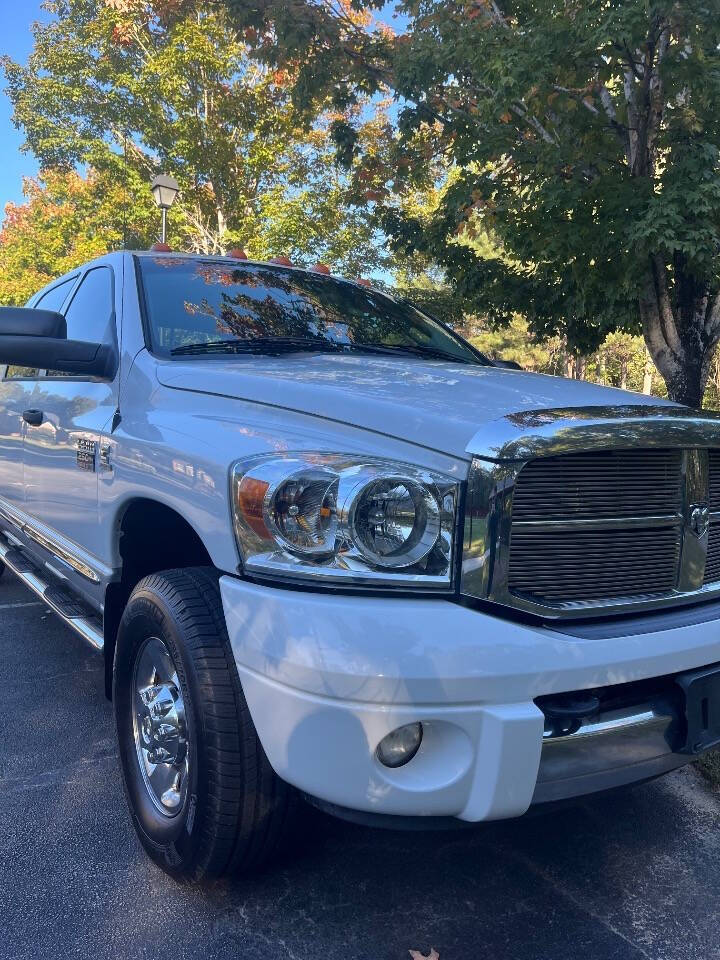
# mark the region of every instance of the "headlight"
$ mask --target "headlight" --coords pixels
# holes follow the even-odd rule
[[[382,459],[314,454],[284,454],[239,461],[232,469],[232,494],[235,528],[244,566],[248,572],[285,579],[307,579],[371,586],[411,586],[420,589],[451,587],[459,484],[443,475]]]

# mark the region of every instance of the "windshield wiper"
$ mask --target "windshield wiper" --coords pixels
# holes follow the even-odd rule
[[[264,354],[298,352],[313,350],[336,352],[345,349],[345,345],[323,339],[318,339],[294,337],[255,337],[257,338],[232,339],[185,344],[172,349],[169,353],[173,356],[192,355],[211,353],[219,353],[236,354],[253,353]]]
[[[361,344],[354,345],[354,349],[389,355],[405,354],[466,364],[480,362],[471,357],[466,358],[449,353],[439,348],[427,347],[417,344],[388,345],[380,344]]]
[[[397,345],[346,343],[321,338],[283,337],[255,337],[257,338],[230,339],[192,343],[179,346],[170,351],[171,356],[187,356],[217,353],[228,354],[262,354],[267,355],[309,351],[344,353],[353,352],[378,354],[398,357],[404,354],[461,363],[470,363],[475,362],[470,358],[458,357],[436,348],[410,344]]]

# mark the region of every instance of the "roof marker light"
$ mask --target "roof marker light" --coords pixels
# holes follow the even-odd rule
[[[233,248],[227,252],[226,256],[230,258],[242,260],[247,260],[248,257],[244,249],[238,248]]]
[[[331,272],[330,268],[324,263],[319,262],[310,268],[311,272],[319,273],[320,274],[329,275]]]
[[[288,266],[293,266],[292,261],[288,258],[284,256],[278,256],[270,259],[268,262],[274,264]]]

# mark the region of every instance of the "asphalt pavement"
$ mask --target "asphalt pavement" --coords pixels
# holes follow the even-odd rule
[[[458,832],[428,834],[370,830],[313,813],[302,825],[303,842],[299,853],[259,875],[200,889],[177,886],[146,858],[130,826],[120,781],[110,706],[104,697],[102,661],[8,573],[0,580],[0,958],[112,958],[277,960],[408,960],[412,949],[427,957],[433,947],[441,960],[709,960],[720,957],[720,791],[707,785],[693,767],[656,782],[550,814]]]

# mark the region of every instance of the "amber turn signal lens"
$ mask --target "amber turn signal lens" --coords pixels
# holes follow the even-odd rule
[[[271,538],[270,532],[265,524],[263,506],[265,496],[269,486],[267,482],[251,477],[244,477],[239,484],[237,491],[237,506],[241,515],[249,527],[258,535],[263,538]]]

